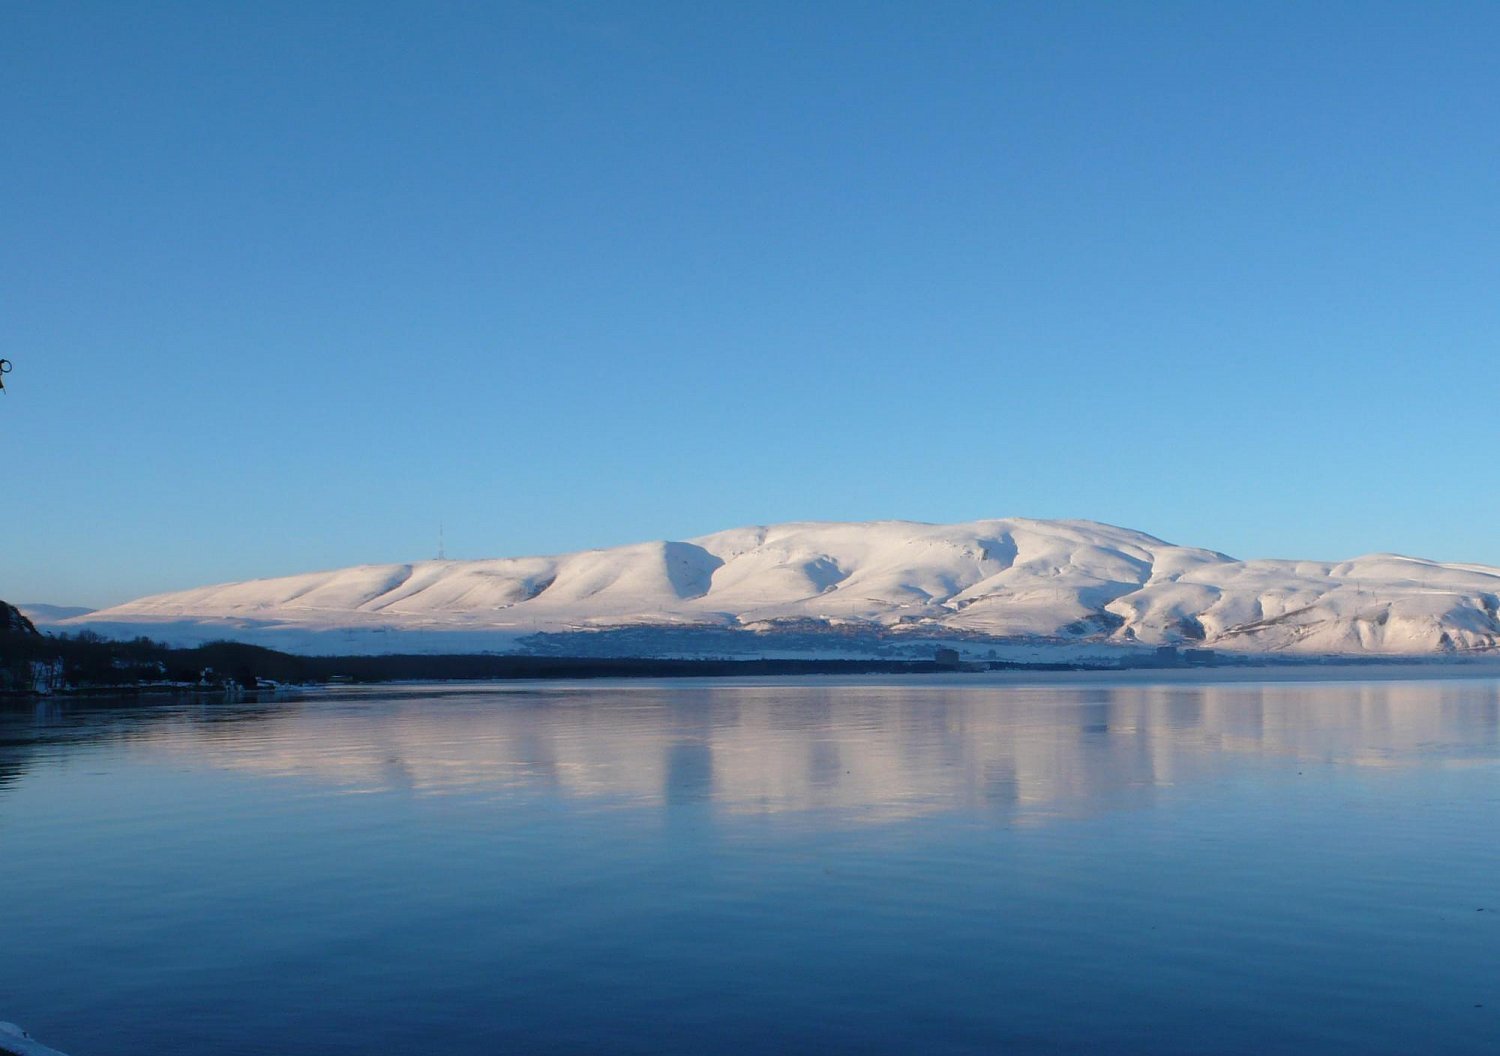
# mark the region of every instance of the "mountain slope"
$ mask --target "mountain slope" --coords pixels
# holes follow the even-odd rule
[[[1092,522],[1003,519],[947,526],[910,522],[800,523],[741,528],[679,542],[655,542],[555,556],[368,566],[201,588],[149,597],[64,622],[100,628],[202,625],[232,637],[236,628],[266,631],[490,634],[497,641],[534,633],[645,626],[860,631],[881,635],[1134,646],[1181,643],[1245,652],[1415,655],[1492,650],[1500,643],[1500,568],[1442,564],[1381,553],[1343,562],[1240,561],[1212,551],[1177,546],[1143,533]]]

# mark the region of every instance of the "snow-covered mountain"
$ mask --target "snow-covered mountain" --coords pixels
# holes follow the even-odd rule
[[[794,633],[801,640],[954,641],[1041,649],[1186,645],[1241,652],[1416,655],[1495,650],[1500,643],[1500,569],[1377,554],[1340,562],[1234,559],[1218,552],[1172,545],[1147,534],[1093,522],[999,519],[946,526],[913,522],[797,523],[735,529],[684,541],[661,541],[554,556],[376,565],[207,587],[149,597],[62,622],[115,634],[143,633],[175,640],[236,636],[305,651],[444,651],[480,648],[509,649],[537,634],[635,628],[716,629],[766,632],[767,643]]]

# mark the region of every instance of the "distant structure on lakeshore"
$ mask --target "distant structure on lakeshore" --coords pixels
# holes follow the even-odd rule
[[[1154,649],[1154,658],[1157,666],[1165,667],[1194,666],[1216,666],[1218,658],[1214,650],[1203,648],[1179,648],[1171,646],[1163,646]]]

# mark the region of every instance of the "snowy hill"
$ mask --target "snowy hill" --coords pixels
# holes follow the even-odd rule
[[[947,526],[912,522],[798,523],[735,529],[684,541],[661,541],[556,556],[378,565],[221,585],[153,596],[61,622],[60,628],[87,626],[111,634],[145,633],[174,640],[238,637],[308,652],[513,649],[540,633],[675,627],[678,642],[690,628],[764,632],[770,644],[794,632],[801,642],[938,641],[1024,646],[1028,652],[1186,645],[1249,653],[1422,655],[1495,650],[1500,641],[1500,569],[1377,554],[1337,563],[1235,559],[1212,551],[1177,546],[1139,532],[1092,522],[1003,519]]]

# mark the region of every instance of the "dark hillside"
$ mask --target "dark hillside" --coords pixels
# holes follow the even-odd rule
[[[31,621],[20,610],[4,601],[0,601],[0,635],[23,635],[38,636],[39,632]]]

